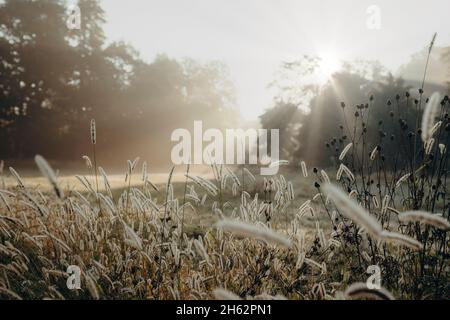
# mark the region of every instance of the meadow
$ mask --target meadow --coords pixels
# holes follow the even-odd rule
[[[320,3],[306,1],[197,3],[143,3],[121,7],[116,1],[79,0],[73,8],[66,0],[0,1],[0,42],[2,62],[0,68],[0,300],[82,299],[87,300],[201,300],[205,299],[238,300],[380,300],[446,300],[450,298],[450,210],[449,151],[450,143],[449,90],[450,48],[446,36],[445,5],[418,4],[404,9],[404,4],[385,1],[370,7],[351,1]],[[223,165],[237,144],[250,154],[259,156],[260,165],[247,158],[249,164]],[[427,47],[417,48],[431,28],[437,29]],[[212,158],[213,149],[218,162],[200,166],[186,163],[191,158],[196,165]],[[260,175],[275,167],[281,167],[276,175]],[[238,139],[246,129],[249,142]],[[444,34],[433,51],[438,34]],[[125,160],[135,154],[142,157]]]
[[[448,196],[447,166],[448,150],[440,141],[448,136],[448,115],[445,110],[448,100],[434,95],[427,102],[421,125],[423,143],[418,139],[411,143],[411,151],[417,146],[419,160],[395,157],[395,169],[388,169],[380,145],[370,148],[364,142],[364,125],[357,130],[358,119],[350,142],[340,141],[341,147],[336,149],[336,167],[327,169],[311,168],[303,161],[295,165],[280,160],[281,170],[275,177],[261,177],[257,167],[212,165],[209,172],[196,172],[189,165],[174,167],[166,175],[149,173],[146,161],[129,160],[127,173],[109,177],[96,161],[84,155],[88,174],[60,178],[42,156],[36,156],[35,161],[43,177],[22,178],[19,172],[10,167],[8,176],[2,167],[0,231],[0,297],[6,299],[352,299],[447,299],[450,291]],[[69,266],[78,266],[82,272],[80,289],[68,289]],[[94,119],[91,124],[91,141],[95,160],[96,130]],[[380,272],[374,283],[366,281],[377,268]],[[363,119],[365,110],[357,107]]]

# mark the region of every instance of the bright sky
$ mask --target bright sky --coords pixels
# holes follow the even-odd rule
[[[272,94],[267,89],[282,61],[292,60],[304,54],[316,54],[324,57],[324,72],[332,72],[340,59],[349,60],[358,58],[377,59],[393,70],[407,61],[412,54],[420,50],[428,44],[434,32],[438,32],[437,46],[450,45],[450,0],[413,1],[407,0],[209,0],[101,0],[107,15],[106,31],[110,40],[123,40],[135,46],[146,60],[151,61],[159,53],[167,53],[170,57],[179,58],[189,57],[200,61],[221,60],[228,66],[231,78],[236,86],[238,105],[244,118],[254,120],[271,104]],[[366,11],[373,4],[381,10],[381,28],[377,30],[369,29],[366,25],[370,15]]]

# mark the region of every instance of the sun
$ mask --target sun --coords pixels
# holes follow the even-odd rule
[[[319,65],[319,75],[321,79],[321,80],[325,81],[329,80],[329,79],[333,74],[341,69],[342,64],[341,62],[336,55],[332,53],[327,52],[325,53],[321,53],[319,56],[320,60]]]

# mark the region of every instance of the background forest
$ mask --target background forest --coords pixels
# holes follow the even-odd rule
[[[399,130],[398,125],[390,120],[389,105],[395,105],[411,91],[408,116],[415,119],[415,103],[428,51],[427,44],[397,71],[390,71],[378,62],[362,60],[343,63],[342,67],[319,83],[314,75],[320,65],[320,57],[306,56],[279,64],[280,68],[269,87],[274,93],[273,104],[259,118],[259,123],[247,123],[241,119],[236,103],[234,87],[229,78],[226,65],[218,61],[201,63],[191,59],[176,60],[162,53],[149,62],[141,58],[138,51],[125,42],[107,42],[103,28],[106,18],[99,1],[81,0],[78,5],[83,13],[80,30],[69,30],[66,25],[69,13],[67,1],[57,0],[8,0],[0,2],[0,157],[14,162],[29,159],[39,152],[54,160],[67,161],[80,158],[80,154],[87,153],[84,147],[90,119],[95,118],[102,133],[99,137],[98,150],[104,164],[117,165],[138,155],[151,160],[154,165],[165,165],[169,159],[171,145],[170,134],[175,128],[191,128],[194,120],[203,120],[206,126],[221,128],[256,126],[281,129],[282,158],[296,162],[303,158],[310,163],[329,164],[340,125],[344,125],[343,115],[353,116],[355,107],[373,96],[372,103],[377,106],[367,126],[376,126],[382,121],[386,131]],[[437,90],[445,92],[448,87],[450,48],[434,48],[430,60],[425,95]],[[341,101],[352,107],[341,111]],[[393,139],[392,147],[395,151],[395,137],[386,137]],[[321,152],[328,147],[331,152]],[[151,152],[156,147],[160,152]]]

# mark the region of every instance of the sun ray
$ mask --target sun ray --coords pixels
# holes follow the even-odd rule
[[[342,63],[337,56],[337,55],[331,52],[324,52],[319,54],[319,56],[320,60],[318,72],[319,70],[319,77],[322,82],[324,82],[328,81],[333,74],[341,69],[342,65]]]

